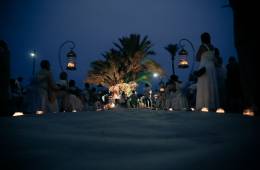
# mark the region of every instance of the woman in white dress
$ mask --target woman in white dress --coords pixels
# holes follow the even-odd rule
[[[219,106],[218,86],[215,67],[214,58],[215,54],[214,53],[214,48],[211,43],[211,39],[209,33],[203,33],[201,36],[202,45],[201,45],[199,50],[197,54],[197,61],[199,61],[199,69],[205,68],[205,72],[198,75],[197,89],[196,102],[196,109],[199,110],[203,108],[204,107],[208,108],[209,111],[215,111]]]
[[[37,83],[38,93],[40,97],[40,105],[37,111],[43,111],[43,113],[54,112],[58,112],[58,106],[56,97],[55,90],[57,90],[57,86],[55,84],[53,80],[51,71],[50,70],[50,64],[48,60],[42,60],[40,64],[41,66],[41,70],[37,73],[36,80],[37,78]]]
[[[172,94],[172,96],[170,96],[171,103],[173,110],[182,111],[186,110],[188,106],[188,103],[185,95],[183,94],[182,89],[182,85],[181,83],[183,82],[179,81],[179,80],[177,75],[172,75],[170,81],[171,79],[172,85],[173,83],[174,90]]]
[[[70,80],[69,83],[68,93],[65,98],[64,101],[65,111],[70,112],[74,112],[81,111],[83,110],[84,106],[80,98],[81,91],[80,90],[77,86],[76,88],[76,84],[75,80]]]

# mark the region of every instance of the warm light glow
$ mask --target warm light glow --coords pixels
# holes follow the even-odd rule
[[[186,60],[180,60],[179,65],[185,66],[188,65],[188,61]]]
[[[114,102],[113,104],[112,102],[110,105],[111,108],[114,108],[115,106]]]
[[[44,114],[44,112],[40,110],[36,111],[37,112],[35,113],[39,115]]]
[[[105,105],[104,106],[104,110],[115,108],[115,104],[113,103],[109,103]]]
[[[74,68],[75,66],[75,64],[71,62],[70,61],[67,65],[68,68]]]
[[[138,85],[137,83],[132,81],[133,82],[125,83],[120,83],[110,87],[109,90],[110,93],[111,91],[112,95],[112,99],[120,99],[120,93],[123,92],[125,93],[127,97],[131,97],[129,96],[131,95],[133,90],[136,90],[137,85]]]
[[[248,116],[254,116],[255,114],[253,110],[251,109],[246,109],[243,111],[243,115]]]
[[[160,92],[164,92],[166,90],[164,88],[160,88]]]
[[[225,113],[225,110],[222,108],[218,108],[216,111],[216,113]]]
[[[204,107],[200,110],[203,112],[208,112],[208,108]]]
[[[16,112],[12,115],[15,117],[19,116],[23,116],[24,115],[23,112]]]
[[[155,77],[155,78],[159,76],[159,74],[157,73],[153,73],[153,77]]]

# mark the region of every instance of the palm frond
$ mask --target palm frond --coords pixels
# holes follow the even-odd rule
[[[130,34],[130,36],[126,37],[119,38],[119,43],[113,43],[115,47],[104,53],[102,55],[104,58],[104,60],[97,60],[91,63],[91,69],[88,73],[87,79],[86,81],[93,84],[101,84],[107,87],[113,86],[119,83],[137,81],[135,82],[146,81],[146,82],[150,81],[151,75],[155,72],[162,75],[164,74],[164,72],[160,65],[153,60],[152,60],[147,57],[155,52],[151,50],[152,46],[152,42],[148,40],[148,35],[143,38],[138,34]]]

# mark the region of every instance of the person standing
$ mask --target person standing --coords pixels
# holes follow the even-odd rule
[[[38,92],[40,96],[40,105],[38,109],[39,109],[45,113],[52,112],[58,112],[58,106],[56,97],[55,92],[55,90],[59,89],[56,86],[53,80],[51,71],[50,70],[50,64],[48,60],[42,60],[40,64],[41,68],[42,69],[38,72],[36,77],[37,81]]]
[[[144,99],[146,108],[151,108],[152,106],[152,99],[151,101],[152,90],[151,86],[147,83],[145,83],[144,92]]]
[[[2,40],[0,40],[0,60],[1,58],[0,67],[0,98],[1,108],[1,112],[0,116],[3,115],[7,115],[11,114],[10,111],[9,104],[10,94],[9,96],[10,87],[9,83],[10,75],[10,52],[8,48],[8,46],[6,42]]]
[[[176,91],[176,85],[173,79],[175,78],[172,78],[176,75],[172,75],[169,80],[166,84],[166,88],[165,90],[166,94],[165,107],[164,109],[168,110],[172,110],[174,106],[174,102],[173,104],[174,101],[173,98],[174,100],[174,96]]]
[[[242,100],[242,93],[241,86],[240,81],[241,83],[240,76],[240,69],[239,64],[236,59],[235,57],[231,56],[228,60],[228,64],[226,65],[227,73],[227,78],[226,82],[227,90],[227,110],[230,112],[236,112],[238,113],[242,111],[242,106],[241,108]]]
[[[62,71],[59,76],[60,79],[58,80],[56,84],[58,88],[58,90],[56,94],[57,96],[57,100],[59,108],[59,111],[65,111],[65,100],[68,95],[68,74],[64,71]]]
[[[223,60],[221,56],[218,48],[215,48],[215,61],[216,73],[218,85],[219,99],[219,105],[221,108],[225,108],[226,111],[227,102],[226,99],[226,83],[227,73],[226,69],[223,64]]]
[[[210,34],[205,32],[206,33],[201,34],[201,41],[202,43],[197,53],[197,61],[199,61],[199,68],[200,70],[204,70],[199,76],[197,73],[198,77],[197,87],[196,104],[196,110],[200,110],[204,107],[208,108],[210,112],[211,111],[215,111],[219,106],[219,101],[218,90],[216,72],[214,60],[215,56],[214,52],[214,48],[212,44],[211,43],[211,39]]]

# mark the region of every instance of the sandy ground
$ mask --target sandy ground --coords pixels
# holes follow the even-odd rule
[[[40,115],[28,115],[20,117],[0,117],[0,170],[14,169],[37,170],[109,170],[176,170],[183,169],[187,170],[202,169],[208,170],[233,169],[245,169],[249,170],[254,169],[260,170],[260,154],[259,150],[260,140],[260,117],[247,117],[236,114],[226,114],[222,115],[214,113],[184,112],[155,111],[151,110],[129,110],[120,109],[112,111],[65,113],[60,113]]]

